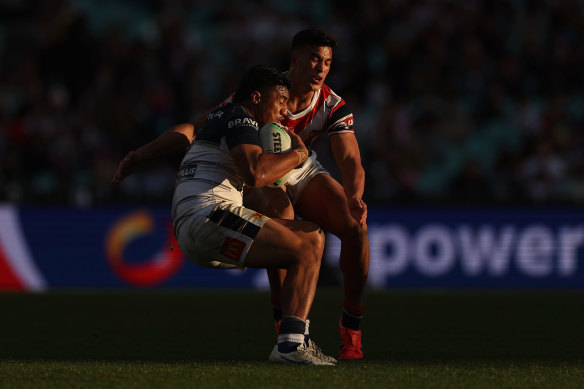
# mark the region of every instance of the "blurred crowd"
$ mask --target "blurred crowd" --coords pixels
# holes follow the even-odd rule
[[[339,45],[327,83],[346,100],[355,115],[356,131],[367,176],[365,199],[371,205],[429,204],[518,205],[584,205],[584,3],[576,0],[539,1],[517,0],[484,1],[474,0],[365,0],[355,3],[326,0],[266,0],[254,2],[211,0],[192,1],[132,0],[0,0],[0,201],[26,205],[61,205],[81,207],[137,203],[170,204],[177,158],[154,162],[116,187],[109,184],[118,161],[129,151],[153,139],[173,125],[191,120],[229,95],[246,69],[259,62],[287,71],[291,37],[302,28],[317,27],[336,37]]]

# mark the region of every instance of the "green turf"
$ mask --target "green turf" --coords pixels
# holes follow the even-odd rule
[[[363,322],[365,361],[341,362],[335,367],[270,366],[266,360],[275,340],[267,292],[237,291],[56,292],[37,294],[0,294],[0,388],[49,388],[82,387],[125,388],[164,387],[226,388],[230,387],[339,388],[584,388],[584,292],[484,292],[368,291],[366,298],[366,318]],[[313,306],[311,331],[313,339],[327,352],[334,354],[338,346],[336,328],[342,296],[339,289],[319,289]]]

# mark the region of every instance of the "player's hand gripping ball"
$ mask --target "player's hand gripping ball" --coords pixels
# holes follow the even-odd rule
[[[289,135],[281,124],[277,123],[270,123],[263,126],[259,131],[260,142],[262,149],[266,152],[275,154],[289,152],[292,148],[292,142]],[[271,187],[280,187],[286,183],[292,172],[292,170],[268,186]]]

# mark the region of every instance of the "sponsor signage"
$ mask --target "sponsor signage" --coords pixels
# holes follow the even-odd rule
[[[253,287],[264,288],[268,285],[265,271],[254,269],[242,270],[218,270],[202,268],[187,260],[178,247],[173,234],[169,208],[155,209],[101,209],[89,210],[17,208],[5,205],[0,207],[0,290],[44,290],[52,288],[108,288],[197,287],[208,288]],[[4,242],[16,242],[5,246]]]
[[[584,212],[567,210],[376,210],[369,213],[370,266],[369,281],[370,285],[381,288],[396,287],[584,287]],[[333,265],[340,252],[340,242],[329,235],[327,249],[327,263]]]
[[[370,270],[369,285],[375,288],[421,287],[460,288],[506,288],[523,287],[584,288],[584,210],[490,210],[380,209],[369,209]],[[150,288],[155,287],[268,288],[268,281],[264,270],[217,270],[198,267],[183,256],[173,235],[169,209],[102,209],[86,210],[27,208],[20,209],[10,205],[0,205],[0,290],[45,290],[51,288]],[[338,239],[328,234],[322,273],[335,276],[326,278],[341,280],[338,259],[341,245]],[[238,252],[237,242],[231,242],[225,248],[227,254],[236,256]]]

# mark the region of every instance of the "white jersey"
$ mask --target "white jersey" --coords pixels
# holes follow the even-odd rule
[[[327,137],[332,134],[347,133],[354,133],[353,125],[354,121],[353,115],[342,98],[333,91],[324,83],[321,88],[315,92],[309,105],[303,110],[297,113],[288,113],[282,124],[286,126],[298,134],[307,146],[312,145],[314,140],[320,135]]]
[[[354,133],[354,118],[352,113],[343,99],[338,95],[327,85],[323,84],[319,90],[315,92],[309,105],[301,111],[296,113],[289,112],[282,123],[300,136],[308,148],[316,152],[318,156],[318,160],[334,178],[341,182],[341,174],[334,158],[330,144],[329,137],[335,134],[350,133]]]
[[[238,104],[230,103],[218,109],[209,115],[206,122],[197,135],[182,161],[177,177],[173,199],[172,212],[175,235],[183,222],[200,209],[226,201],[240,206],[243,202],[242,192],[243,186],[243,180],[235,163],[230,153],[230,149],[240,144],[254,144],[259,145],[258,128],[257,122],[247,114],[245,110]]]

